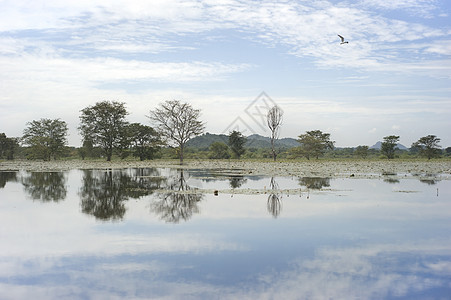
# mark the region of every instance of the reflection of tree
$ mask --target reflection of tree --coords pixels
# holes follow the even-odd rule
[[[160,188],[162,183],[167,179],[160,176],[160,172],[155,168],[132,168],[134,169],[129,169],[130,175],[129,181],[126,187],[126,192],[128,196],[135,199],[152,194],[155,190]]]
[[[303,186],[305,186],[310,189],[318,189],[318,190],[324,187],[329,187],[330,185],[330,178],[310,177],[302,177],[300,178],[299,179],[299,184]]]
[[[126,211],[124,202],[130,198],[139,198],[150,194],[159,187],[163,178],[156,176],[156,169],[130,169],[126,170],[84,170],[83,183],[79,193],[81,200],[82,211],[87,214],[90,214],[101,220],[118,220],[122,219]]]
[[[438,181],[439,181],[441,180],[427,179],[420,179],[419,181],[428,185],[434,185],[438,183]]]
[[[190,219],[193,214],[200,212],[198,204],[203,198],[204,194],[198,194],[192,191],[190,186],[186,183],[183,170],[178,170],[176,176],[172,176],[168,181],[166,187],[167,191],[159,193],[158,192],[157,199],[152,202],[150,210],[159,215],[162,220],[171,223],[177,223],[182,220],[186,221]]]
[[[390,171],[385,171],[381,173],[385,178],[384,177],[384,182],[391,184],[396,184],[400,182],[396,177],[392,177],[397,175],[398,174]]]
[[[243,177],[244,176],[238,175],[234,175],[230,177],[229,182],[231,188],[233,189],[238,188],[242,185],[248,180]]]
[[[385,177],[384,182],[391,184],[396,184],[400,182],[399,179],[395,178],[386,178]]]
[[[4,188],[7,182],[12,181],[17,181],[17,172],[13,172],[7,171],[5,172],[0,172],[0,188]]]
[[[39,200],[43,202],[53,201],[57,202],[65,199],[67,192],[65,184],[66,184],[66,179],[63,172],[32,172],[27,176],[22,177],[22,183],[26,192],[30,195],[33,200]]]
[[[282,197],[280,193],[279,192],[279,187],[277,183],[274,178],[275,177],[271,177],[270,186],[270,195],[268,196],[267,205],[268,212],[272,214],[274,218],[277,218],[280,214],[282,207],[282,200],[281,202]]]

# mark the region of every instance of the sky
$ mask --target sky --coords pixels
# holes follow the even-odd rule
[[[202,111],[201,118],[206,124],[206,132],[220,134],[236,129],[247,135],[255,133],[270,136],[264,118],[267,108],[277,104],[284,112],[280,136],[296,138],[307,131],[318,129],[328,133],[337,147],[370,146],[390,135],[398,135],[402,144],[408,147],[421,137],[431,134],[440,138],[442,147],[451,146],[451,2],[446,0],[368,0],[346,1],[322,0],[315,1],[185,0],[118,1],[112,0],[32,0],[0,0],[0,131],[11,137],[21,137],[28,121],[44,118],[65,120],[69,128],[68,145],[79,146],[82,141],[78,131],[80,110],[103,100],[124,102],[129,113],[128,121],[153,126],[147,116],[158,104],[167,100],[181,100]],[[348,43],[340,44],[339,33]]]

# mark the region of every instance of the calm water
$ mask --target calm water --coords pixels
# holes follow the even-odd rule
[[[0,299],[146,299],[150,298],[183,299],[451,299],[451,181],[406,179],[397,179],[391,176],[380,179],[346,179],[240,176],[225,172],[213,172],[206,170],[181,171],[166,169],[126,169],[122,170],[74,170],[67,172],[0,172]],[[208,193],[199,193],[197,189],[206,189]]]

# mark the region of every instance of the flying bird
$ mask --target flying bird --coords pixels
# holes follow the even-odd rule
[[[341,42],[340,44],[344,44],[349,42],[348,41],[344,41],[344,37],[338,34],[339,38],[340,36]]]

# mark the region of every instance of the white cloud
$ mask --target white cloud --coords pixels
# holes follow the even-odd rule
[[[393,10],[404,10],[411,14],[421,16],[427,18],[431,18],[433,15],[433,11],[437,9],[437,0],[399,0],[395,1],[373,0],[362,0],[361,3],[362,6],[370,6],[375,7],[380,9]]]
[[[74,84],[82,82],[86,84],[93,84],[108,81],[131,80],[181,81],[216,80],[227,74],[243,71],[250,66],[246,64],[229,65],[217,62],[183,62],[179,63],[171,62],[160,62],[156,63],[152,62],[133,60],[124,60],[112,58],[78,59],[67,59],[56,57],[40,57],[26,56],[19,58],[0,58],[0,63],[3,67],[3,72],[2,80],[19,80],[26,78],[33,80],[63,82]]]
[[[440,41],[436,41],[429,45],[425,46],[426,48],[426,52],[450,56],[451,54],[451,40],[442,40]]]
[[[282,73],[286,64],[299,63],[299,72],[276,77],[281,90],[286,88],[288,95],[301,94],[293,97],[293,114],[310,113],[304,119],[314,125],[319,122],[318,116],[327,115],[330,120],[337,115],[360,116],[381,115],[392,107],[379,105],[375,101],[384,100],[389,90],[396,90],[391,100],[400,102],[394,111],[413,114],[418,112],[443,113],[436,101],[437,85],[425,92],[421,87],[418,94],[433,104],[411,105],[420,96],[412,96],[411,91],[424,76],[447,80],[451,77],[449,29],[436,27],[422,19],[406,20],[392,19],[384,10],[411,10],[432,7],[440,3],[432,1],[381,1],[371,0],[354,3],[323,1],[249,1],[245,0],[197,1],[169,0],[124,2],[100,0],[90,1],[50,1],[38,0],[31,3],[24,1],[0,1],[0,60],[2,92],[0,96],[3,119],[18,115],[21,109],[23,117],[29,117],[43,108],[67,109],[54,104],[63,101],[72,109],[61,113],[66,116],[72,113],[77,99],[82,99],[79,106],[110,97],[140,104],[155,94],[174,95],[189,95],[191,99],[226,99],[231,94],[240,96],[232,99],[254,97],[266,87],[259,68],[266,67],[266,57],[259,60],[261,53],[242,53],[241,45],[260,46],[278,53],[268,65]],[[350,89],[377,86],[384,94],[369,92],[363,96],[364,102],[351,101],[355,96],[351,95],[346,99],[332,94],[326,95],[323,76],[317,77],[318,89],[320,101],[306,95],[297,86],[309,75],[309,68],[315,72],[340,72],[337,89],[350,82],[342,77],[359,78]],[[397,80],[373,81],[374,74],[417,78],[403,87]],[[220,130],[230,121],[209,110],[212,105],[205,105],[205,115],[218,117],[209,123]],[[401,88],[412,100],[407,103],[398,95]],[[343,34],[350,44],[339,45],[338,33]],[[8,130],[18,118],[0,123]],[[445,91],[441,91],[443,106],[449,108]],[[247,64],[247,56],[256,57],[257,65]],[[302,98],[308,99],[301,108],[295,104]],[[379,124],[368,124],[365,132],[374,127],[380,128]],[[133,85],[140,85],[140,90],[130,90]],[[25,104],[30,104],[30,112],[25,111]],[[21,103],[22,108],[14,108],[17,102]],[[232,120],[238,116],[231,110]],[[225,43],[225,50],[217,49]],[[223,83],[218,91],[218,81]],[[229,78],[237,85],[229,84]],[[191,83],[197,86],[187,88]]]

